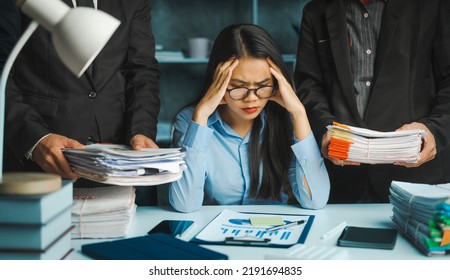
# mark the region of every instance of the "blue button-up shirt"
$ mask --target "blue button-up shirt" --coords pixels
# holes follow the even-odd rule
[[[169,191],[169,201],[176,210],[184,212],[190,212],[198,210],[202,204],[209,205],[275,204],[286,203],[288,198],[287,193],[282,193],[282,201],[249,198],[250,178],[248,146],[250,139],[250,132],[243,138],[236,133],[227,123],[223,122],[217,110],[209,119],[206,127],[192,121],[194,107],[189,107],[182,110],[176,117],[174,128],[173,146],[184,147],[187,152],[185,160],[187,167],[179,181],[172,182]],[[330,186],[328,174],[316,143],[312,134],[301,141],[296,140],[292,148],[295,156],[292,162],[289,172],[289,177],[294,195],[303,208],[316,209],[324,207],[328,200]],[[308,182],[312,195],[311,199],[304,185],[304,175]],[[260,115],[264,128],[265,122],[265,115],[264,111]]]

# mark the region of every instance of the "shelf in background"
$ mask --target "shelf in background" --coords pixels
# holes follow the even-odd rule
[[[205,65],[208,61],[208,58],[199,59],[197,58],[172,58],[166,59],[168,58],[159,58],[157,57],[158,62],[161,63],[169,64],[170,63],[205,63]]]
[[[193,63],[191,64],[200,63],[208,63],[208,58],[199,59],[197,58],[167,58],[157,57],[158,62],[161,63],[167,64],[174,63],[187,63],[185,64]],[[286,63],[295,63],[296,59],[296,55],[294,54],[284,54],[283,57]]]

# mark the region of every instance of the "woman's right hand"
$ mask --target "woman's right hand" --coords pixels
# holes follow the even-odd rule
[[[212,83],[208,90],[196,107],[193,116],[192,120],[201,125],[206,126],[209,117],[217,108],[221,104],[225,104],[224,96],[232,75],[232,72],[239,63],[238,59],[234,58],[219,64],[216,69]]]

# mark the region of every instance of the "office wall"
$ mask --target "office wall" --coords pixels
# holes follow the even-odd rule
[[[283,54],[290,55],[291,59],[287,62],[293,67],[295,54],[298,42],[298,33],[303,7],[310,0],[178,0],[149,0],[152,8],[152,21],[156,44],[162,47],[163,51],[187,51],[189,37],[206,37],[213,40],[226,25],[237,23],[252,23],[259,24],[270,32],[279,46]],[[207,60],[196,62],[182,59],[175,61],[166,61],[160,60],[161,76],[161,99],[162,105],[159,117],[160,122],[158,136],[158,142],[163,145],[167,145],[170,137],[170,123],[174,116],[181,108],[201,95],[200,91]]]

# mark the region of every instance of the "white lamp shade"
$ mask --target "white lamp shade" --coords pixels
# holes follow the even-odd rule
[[[65,65],[78,77],[82,75],[108,41],[121,22],[103,11],[85,7],[79,7],[71,10],[65,3],[59,0],[26,0],[22,5],[22,11],[34,20],[24,32],[12,51],[5,64],[0,80],[0,187],[4,187],[3,174],[3,150],[5,111],[5,106],[6,82],[13,64],[20,51],[36,29],[39,23],[42,26],[52,34],[52,41],[59,56]]]
[[[103,12],[89,8],[84,7],[80,7],[75,9],[71,9],[67,14],[52,30],[52,40],[57,53],[65,65],[79,78],[92,62],[110,38],[120,24],[120,21]]]

